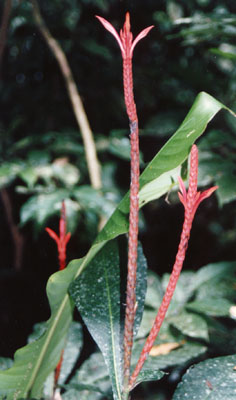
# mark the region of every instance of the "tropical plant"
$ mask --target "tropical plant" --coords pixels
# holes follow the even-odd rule
[[[135,386],[142,382],[165,379],[166,372],[177,366],[182,371],[197,360],[205,359],[186,374],[178,386],[173,399],[191,398],[204,399],[210,395],[220,399],[224,395],[228,399],[234,399],[236,378],[234,373],[236,358],[235,325],[232,332],[228,326],[235,317],[235,282],[236,262],[222,262],[205,266],[195,273],[190,271],[180,274],[188,245],[193,220],[199,204],[216,190],[216,185],[201,192],[197,192],[198,166],[198,149],[194,143],[202,134],[213,117],[222,109],[232,113],[228,108],[205,92],[199,94],[182,124],[147,166],[139,177],[138,119],[133,94],[132,59],[133,51],[138,41],[148,34],[152,26],[145,29],[133,40],[128,12],[124,26],[119,35],[110,23],[101,17],[97,17],[107,30],[116,38],[122,52],[125,103],[130,125],[131,153],[131,187],[99,233],[85,257],[73,261],[65,268],[66,245],[70,237],[66,230],[65,204],[63,202],[59,236],[48,227],[47,231],[57,243],[61,270],[50,277],[46,288],[51,310],[51,317],[46,323],[38,324],[27,345],[16,352],[13,365],[9,359],[1,359],[0,394],[2,399],[19,399],[62,398],[68,400],[77,398],[88,399],[112,398],[116,400],[127,400]],[[147,271],[147,263],[138,239],[138,211],[147,203],[177,188],[178,181],[180,188],[179,198],[185,208],[183,228],[176,258],[171,275],[160,278],[155,274]],[[77,369],[73,369],[83,344],[81,324],[72,321],[75,304],[99,349]],[[208,359],[215,352],[223,357]],[[189,175],[189,186],[187,191],[184,183]],[[188,167],[188,154],[191,160]],[[128,244],[125,236],[128,231]]]

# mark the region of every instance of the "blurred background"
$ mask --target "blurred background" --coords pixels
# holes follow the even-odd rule
[[[55,57],[44,38],[34,14],[36,3],[28,0],[1,0],[0,5],[0,146],[0,248],[1,254],[0,277],[0,319],[1,333],[0,356],[12,357],[17,348],[24,345],[34,323],[49,318],[49,310],[45,290],[48,277],[58,269],[56,245],[45,232],[46,225],[58,232],[61,201],[65,199],[68,222],[67,229],[72,233],[67,252],[68,261],[85,255],[97,234],[100,221],[107,219],[129,188],[129,129],[123,98],[122,75],[122,62],[119,48],[113,37],[95,20],[95,15],[101,15],[112,23],[118,31],[123,25],[126,11],[130,11],[132,31],[135,37],[144,27],[154,24],[155,28],[135,49],[133,62],[135,98],[139,117],[140,133],[141,166],[142,170],[178,127],[200,91],[207,92],[232,109],[236,111],[236,5],[235,0],[145,0],[39,0],[38,4],[42,19],[53,37],[59,44],[68,61],[93,133],[101,170],[102,185],[98,189],[91,184],[81,133],[74,114],[63,75]],[[236,216],[235,208],[236,190],[236,121],[229,113],[221,111],[198,142],[200,153],[200,185],[219,184],[220,188],[215,196],[200,207],[195,221],[184,269],[196,270],[207,263],[220,260],[236,260]],[[163,198],[146,205],[140,215],[140,237],[150,268],[160,274],[170,271],[174,260],[183,218],[183,209],[174,193],[170,193],[167,201]]]

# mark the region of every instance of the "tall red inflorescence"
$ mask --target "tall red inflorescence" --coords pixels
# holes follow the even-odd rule
[[[128,269],[126,299],[126,310],[124,334],[124,386],[127,390],[130,374],[130,369],[131,355],[133,343],[133,331],[135,315],[136,299],[135,293],[136,283],[137,257],[138,237],[138,225],[139,199],[138,195],[139,191],[139,137],[138,120],[133,91],[133,84],[132,61],[133,51],[137,43],[146,36],[153,26],[150,26],[140,32],[133,42],[133,36],[130,30],[130,16],[127,12],[124,25],[119,34],[109,22],[103,18],[98,16],[97,17],[102,24],[116,39],[120,47],[123,60],[123,74],[124,96],[127,114],[128,114],[130,126],[131,154],[131,173],[130,196],[129,230],[128,251]]]
[[[217,188],[216,186],[210,188],[201,193],[197,191],[198,169],[198,150],[196,145],[193,145],[191,150],[190,167],[189,184],[188,193],[186,190],[182,180],[179,176],[179,184],[181,193],[178,193],[180,200],[184,206],[185,210],[184,221],[180,241],[176,258],[167,288],[153,325],[142,351],[134,372],[133,372],[129,382],[130,391],[135,386],[135,382],[152,347],[161,327],[172,298],[184,261],[190,235],[193,220],[197,209],[199,205],[203,200],[211,195]]]

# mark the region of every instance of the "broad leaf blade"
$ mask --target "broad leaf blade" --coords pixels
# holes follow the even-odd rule
[[[211,96],[202,91],[197,97],[192,107],[180,127],[162,148],[148,165],[140,177],[140,194],[139,199],[140,207],[148,201],[159,198],[162,195],[170,190],[173,186],[172,174],[176,178],[176,170],[187,158],[192,145],[196,140],[205,130],[208,124],[216,114],[222,109],[230,110]],[[105,241],[109,240],[123,233],[127,232],[128,228],[129,198],[129,193],[127,193],[103,229],[97,237],[96,242]],[[156,197],[154,193],[154,187],[156,191]],[[161,176],[165,173],[164,178]]]
[[[67,391],[63,396],[63,400],[77,400],[78,398],[81,400],[97,400],[105,397],[100,393],[106,393],[107,398],[112,396],[110,381],[108,374],[107,368],[105,364],[104,359],[101,352],[96,352],[91,355],[74,374],[69,383],[66,387]],[[77,390],[82,388],[81,384],[86,386],[86,390]],[[73,389],[74,385],[78,385],[77,389]],[[95,388],[97,388],[97,392],[94,392]]]
[[[58,385],[64,384],[66,380],[70,374],[77,360],[82,349],[83,343],[82,325],[80,323],[73,321],[69,329],[65,348],[63,354],[63,359],[61,367],[60,374],[58,381]]]
[[[176,328],[184,335],[186,335],[193,338],[197,338],[202,339],[208,341],[209,339],[208,331],[208,327],[206,321],[199,315],[192,313],[184,311],[182,311],[179,315],[170,318],[169,321]]]
[[[200,363],[190,368],[184,376],[182,380],[179,384],[172,400],[192,399],[199,400],[220,400],[224,399],[231,400],[235,400],[236,394],[236,375],[235,371],[236,361],[236,357],[235,355],[229,356],[210,359]]]
[[[234,305],[227,300],[223,298],[207,298],[202,300],[198,300],[191,302],[186,305],[186,309],[192,311],[194,311],[198,313],[202,313],[210,316],[225,317],[229,317],[230,315],[230,307]]]
[[[150,370],[162,370],[171,367],[183,365],[202,355],[207,351],[207,347],[199,343],[191,341],[187,341],[178,348],[169,352],[168,354],[155,356],[149,356],[145,362],[145,369]],[[136,342],[135,344],[134,351],[132,357],[132,367],[135,367],[142,349],[143,345],[144,344]]]
[[[116,400],[121,399],[122,371],[120,342],[121,344],[120,333],[121,329],[120,324],[120,275],[118,249],[115,242],[111,242],[105,246],[91,263],[87,266],[82,275],[71,284],[69,291],[78,309],[90,332],[103,354],[108,369],[112,384],[114,399]]]

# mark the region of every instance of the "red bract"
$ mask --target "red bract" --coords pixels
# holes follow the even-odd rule
[[[57,245],[58,251],[59,265],[59,269],[61,270],[65,268],[66,264],[66,247],[69,240],[71,236],[71,234],[69,231],[66,235],[66,217],[65,204],[63,200],[62,204],[60,221],[59,226],[59,236],[51,229],[47,227],[45,229],[48,233],[55,241]]]
[[[202,201],[210,196],[218,187],[218,186],[211,187],[203,192],[197,192],[197,187],[198,165],[198,150],[196,145],[193,145],[191,152],[191,164],[190,168],[189,187],[188,193],[187,193],[183,182],[180,176],[178,179],[181,193],[178,193],[179,198],[185,208],[185,213],[189,214],[189,217],[193,219],[197,209],[199,205]]]
[[[166,291],[149,335],[144,346],[135,369],[130,379],[129,386],[130,384],[130,391],[135,385],[136,380],[149,353],[152,348],[160,329],[171,301],[184,261],[190,235],[192,224],[197,208],[201,202],[203,200],[211,195],[218,187],[216,186],[210,188],[201,193],[197,191],[198,165],[198,150],[196,145],[193,145],[191,150],[190,169],[189,184],[188,193],[186,190],[183,182],[181,178],[179,178],[180,191],[179,196],[180,200],[184,206],[185,210],[184,221],[180,241],[176,258]]]
[[[120,47],[123,59],[124,58],[129,58],[131,59],[133,55],[133,51],[137,43],[148,34],[150,30],[154,27],[153,25],[148,27],[141,31],[134,41],[133,40],[133,35],[130,30],[130,16],[128,12],[127,11],[125,22],[123,27],[124,28],[120,30],[120,36],[117,32],[113,26],[105,19],[99,16],[96,16],[105,28],[106,29],[114,36],[118,43]]]

